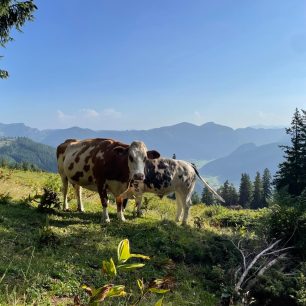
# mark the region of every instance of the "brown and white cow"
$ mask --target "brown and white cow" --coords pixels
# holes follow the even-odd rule
[[[103,216],[105,221],[110,222],[107,207],[107,192],[112,193],[116,198],[128,188],[128,183],[132,180],[139,181],[143,181],[145,177],[144,170],[145,163],[147,159],[152,159],[157,158],[161,155],[156,151],[148,151],[146,146],[143,142],[135,141],[129,145],[110,139],[95,138],[97,139],[78,140],[68,139],[57,147],[57,154],[58,170],[62,180],[64,201],[63,210],[69,209],[67,200],[68,182],[70,182],[74,188],[77,199],[78,207],[78,211],[84,211],[81,195],[81,187],[98,192],[100,197],[103,208]],[[125,221],[122,209],[122,201],[117,201],[117,215],[120,220]]]
[[[195,185],[197,177],[201,180],[216,197],[219,201],[224,202],[224,200],[200,175],[194,164],[181,160],[163,158],[159,158],[154,160],[147,160],[145,167],[145,175],[143,192],[148,192],[156,194],[161,198],[165,195],[175,192],[177,208],[176,221],[178,222],[183,218],[182,223],[186,225],[191,204],[191,198]],[[137,215],[141,215],[141,206],[142,196],[140,193],[136,198]],[[127,201],[125,198],[123,206],[126,206]]]

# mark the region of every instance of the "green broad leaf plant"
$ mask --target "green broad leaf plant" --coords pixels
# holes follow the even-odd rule
[[[144,267],[145,263],[126,263],[132,258],[139,258],[143,260],[150,260],[150,257],[142,254],[132,254],[130,251],[130,244],[128,239],[123,239],[119,244],[117,248],[117,265],[112,258],[102,261],[102,273],[113,279],[118,275],[118,271],[130,271]],[[122,285],[117,285],[109,283],[97,288],[91,287],[85,284],[84,283],[81,287],[90,297],[88,305],[93,306],[102,304],[105,299],[115,297],[121,297],[132,296],[132,294],[127,292],[126,286]],[[156,279],[152,281],[147,285],[144,283],[143,279],[137,279],[136,283],[139,289],[139,294],[133,298],[132,306],[140,305],[139,304],[149,293],[164,294],[170,290],[163,287],[165,282],[164,279]],[[162,306],[164,297],[163,295],[153,306]]]

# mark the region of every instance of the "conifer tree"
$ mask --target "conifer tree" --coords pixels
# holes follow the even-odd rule
[[[271,198],[272,193],[272,189],[271,178],[272,180],[271,174],[268,168],[267,167],[264,171],[262,179],[263,192],[262,197],[263,206],[266,207],[269,199]]]
[[[287,146],[280,146],[283,148],[285,155],[284,154],[285,161],[280,164],[278,172],[276,174],[274,182],[277,190],[287,188],[289,194],[296,196],[300,195],[303,190],[306,186],[305,177],[305,139],[306,135],[305,128],[306,123],[305,116],[305,111],[302,111],[303,115],[301,115],[298,109],[296,109],[292,120],[290,128],[286,128],[286,133],[291,136],[291,145]]]
[[[224,183],[218,190],[220,194],[225,201],[225,204],[226,206],[235,205],[238,203],[238,194],[233,184],[230,184],[228,180],[227,179]]]
[[[251,204],[251,208],[254,209],[262,208],[263,206],[263,204],[262,199],[263,199],[262,195],[263,193],[262,182],[259,171],[258,173],[257,171],[255,178],[253,189],[253,195]]]
[[[214,199],[212,194],[208,188],[208,187],[205,186],[203,189],[201,197],[201,202],[207,205],[213,205],[214,203]]]
[[[241,178],[241,180],[239,188],[239,199],[238,203],[244,208],[250,208],[250,206],[252,199],[252,184],[249,175],[245,173],[242,173]]]

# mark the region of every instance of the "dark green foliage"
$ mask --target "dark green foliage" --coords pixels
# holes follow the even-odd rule
[[[7,194],[0,194],[0,204],[4,205],[9,204],[12,200],[12,198],[9,193],[5,193]]]
[[[245,173],[242,173],[241,178],[241,180],[239,190],[239,205],[240,205],[244,208],[250,208],[250,204],[252,199],[252,184],[249,175]]]
[[[15,28],[16,30],[21,31],[22,27],[26,21],[32,21],[34,17],[33,13],[37,8],[32,0],[20,2],[15,0],[0,0],[0,46],[4,47],[9,42],[13,40],[13,39],[10,35],[11,30]],[[6,78],[9,76],[8,72],[4,70],[0,70],[0,78]]]
[[[266,207],[268,206],[268,200],[271,198],[272,194],[272,179],[270,171],[266,168],[264,171],[262,178],[262,183],[263,189],[262,196],[263,206]]]
[[[58,194],[49,188],[44,188],[43,191],[44,191],[42,195],[38,197],[39,199],[39,208],[60,208],[60,200]]]
[[[201,202],[207,205],[213,205],[214,203],[214,198],[211,192],[208,188],[208,187],[205,186],[203,189],[201,197]]]
[[[276,175],[274,183],[275,183],[277,190],[286,188],[291,195],[297,196],[301,194],[306,187],[306,165],[305,161],[306,143],[306,116],[305,111],[302,111],[302,116],[298,109],[296,109],[291,123],[291,127],[286,129],[287,134],[291,136],[291,146],[280,146],[283,148],[285,155],[285,161],[279,165],[279,170]]]
[[[220,187],[218,191],[221,196],[225,201],[225,205],[228,206],[237,205],[238,201],[238,194],[233,184],[230,184],[228,180],[226,180],[224,184]]]
[[[202,201],[201,200],[197,192],[193,192],[191,199],[192,204],[198,204]]]
[[[0,138],[0,165],[8,166],[12,168],[26,170],[36,170],[40,169],[51,172],[56,172],[57,167],[56,164],[56,160],[55,149],[46,145],[41,144],[24,137],[19,137],[17,138]]]
[[[263,207],[263,190],[261,177],[259,172],[257,172],[256,175],[253,187],[253,194],[252,198],[251,207],[253,209],[258,209]]]
[[[49,225],[49,219],[47,215],[46,219],[46,223],[45,224],[40,231],[38,241],[38,246],[43,247],[41,246],[45,246],[54,247],[60,243],[60,241],[56,234],[54,233]]]
[[[306,239],[306,193],[298,197],[294,198],[287,196],[283,193],[276,195],[276,202],[279,205],[274,205],[271,209],[270,213],[263,219],[262,225],[263,235],[271,239],[282,239],[282,241],[287,241],[289,246],[290,244],[295,246],[294,252],[300,256],[305,259]]]

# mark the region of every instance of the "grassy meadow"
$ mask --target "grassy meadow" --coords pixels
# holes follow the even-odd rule
[[[43,186],[53,186],[57,191],[60,187],[59,177],[54,174],[16,170],[0,169],[0,305],[88,305],[88,296],[81,287],[82,284],[98,287],[108,283],[126,285],[127,296],[106,299],[103,305],[134,305],[139,289],[135,280],[140,279],[146,284],[156,278],[166,277],[170,280],[167,286],[171,290],[164,295],[163,305],[219,305],[221,297],[231,290],[236,267],[241,263],[241,257],[231,240],[247,237],[250,243],[257,241],[258,235],[254,229],[259,220],[269,214],[269,209],[257,211],[242,210],[238,211],[216,206],[207,207],[203,204],[192,206],[188,227],[184,227],[174,222],[176,207],[175,202],[166,198],[161,200],[153,195],[146,194],[147,202],[143,218],[133,218],[133,201],[130,201],[125,214],[128,222],[122,223],[116,220],[115,204],[109,203],[111,224],[101,223],[101,206],[97,194],[84,191],[85,213],[76,212],[76,201],[71,199],[71,212],[64,212],[58,209],[49,209],[39,210],[36,202],[28,203],[27,197],[41,192]],[[125,238],[129,239],[132,252],[144,254],[152,257],[143,268],[127,272],[120,272],[116,277],[110,278],[101,272],[102,259],[116,258],[118,243]],[[161,296],[153,293],[146,296],[139,305],[155,305]]]

